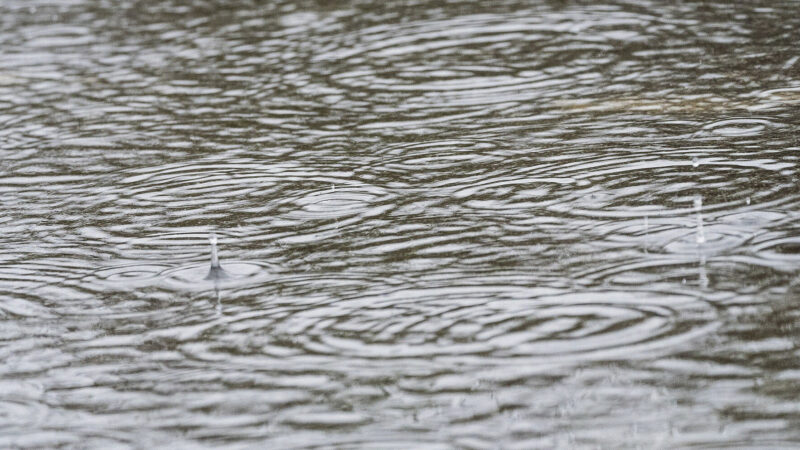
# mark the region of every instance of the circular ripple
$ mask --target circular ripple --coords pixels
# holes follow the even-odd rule
[[[133,289],[148,286],[161,286],[184,290],[203,290],[216,286],[223,286],[227,287],[254,283],[275,270],[273,266],[259,261],[240,261],[225,258],[226,253],[223,247],[220,259],[221,264],[228,277],[220,280],[206,280],[210,267],[210,250],[206,233],[173,232],[156,234],[136,239],[132,239],[125,243],[119,253],[137,260],[124,264],[117,264],[96,270],[82,280],[89,286],[94,286],[100,289]],[[222,245],[241,240],[238,236],[233,237],[222,234],[223,240]],[[196,262],[198,258],[203,258],[201,262]],[[186,260],[195,260],[187,264]]]
[[[173,216],[170,226],[183,225],[195,227],[198,222],[242,230],[250,226],[279,226],[303,239],[320,230],[318,221],[328,221],[337,228],[355,223],[391,208],[395,197],[390,191],[361,180],[354,180],[350,169],[330,167],[326,170],[317,170],[294,163],[275,161],[271,164],[244,158],[231,158],[231,160],[195,162],[145,170],[124,180],[119,196],[123,207],[134,204],[137,209],[152,203],[159,203],[159,207],[179,209],[182,214]],[[249,236],[238,236],[245,239]]]
[[[204,290],[214,287],[223,287],[228,288],[252,284],[265,279],[274,271],[274,267],[265,263],[261,263],[238,261],[226,261],[221,266],[229,277],[221,280],[206,280],[209,270],[209,264],[205,263],[192,265],[169,269],[159,273],[157,277],[162,284],[172,288],[184,290]]]
[[[267,263],[229,260],[222,262],[222,266],[229,278],[215,281],[205,279],[209,272],[209,263],[205,262],[175,267],[167,264],[135,263],[105,268],[98,270],[84,280],[84,286],[90,286],[95,285],[100,288],[111,289],[134,289],[149,286],[160,286],[183,290],[205,290],[216,287],[233,287],[252,284],[264,279],[275,272],[275,267]]]
[[[776,206],[797,201],[797,187],[791,178],[783,174],[788,164],[767,160],[746,160],[740,161],[717,158],[708,158],[699,163],[690,159],[676,160],[620,154],[593,158],[583,158],[572,164],[552,170],[554,176],[578,179],[577,186],[582,188],[566,191],[548,208],[552,211],[567,215],[600,218],[625,218],[687,215],[695,212],[694,199],[699,195],[703,198],[702,213],[709,213],[743,208],[752,203],[761,207]]]
[[[671,232],[664,231],[654,235],[652,240],[653,246],[658,246],[668,253],[683,254],[696,254],[698,250],[702,250],[705,254],[709,255],[738,248],[750,238],[751,234],[744,230],[735,228],[725,224],[715,224],[711,225],[704,225],[701,233],[696,227],[676,229]]]
[[[355,186],[345,184],[338,187],[333,182],[329,188],[310,192],[295,198],[289,198],[282,201],[280,205],[292,207],[283,217],[290,219],[313,220],[338,219],[351,216],[362,215],[370,211],[370,209],[380,207],[381,203],[386,201],[390,196],[382,189],[369,185]]]
[[[523,289],[454,286],[437,289],[402,290],[376,296],[340,301],[317,308],[297,312],[283,320],[274,331],[276,337],[291,330],[292,341],[312,353],[376,359],[444,357],[520,358],[547,359],[612,357],[619,356],[631,357],[638,351],[651,351],[675,346],[708,332],[712,325],[713,311],[707,304],[690,295],[650,292],[621,292],[607,291],[530,295]]]
[[[128,289],[157,285],[183,290],[205,290],[215,287],[233,287],[251,284],[262,280],[275,270],[274,266],[264,263],[241,261],[226,261],[221,265],[230,278],[214,281],[205,279],[209,271],[209,266],[207,262],[175,267],[165,264],[131,264],[101,269],[97,271],[85,281],[107,288]]]
[[[413,194],[404,198],[409,200],[398,206],[399,213],[416,213],[424,211],[431,213],[436,206],[447,208],[456,203],[467,210],[478,211],[503,210],[505,214],[551,203],[553,198],[551,192],[557,186],[577,183],[574,178],[551,176],[533,162],[528,150],[516,152],[507,148],[503,142],[471,139],[452,139],[389,146],[381,149],[381,160],[362,170],[379,176],[394,188],[402,188]]]
[[[782,127],[782,125],[768,119],[762,118],[731,118],[710,123],[702,127],[701,134],[711,134],[721,136],[729,136],[733,137],[740,136],[756,136],[770,129],[778,128]]]
[[[413,128],[419,133],[439,123],[491,115],[522,105],[565,97],[575,93],[575,77],[596,71],[598,67],[612,62],[614,50],[622,35],[605,29],[615,15],[620,20],[641,22],[641,29],[648,29],[649,19],[611,10],[601,13],[573,10],[568,12],[549,11],[534,15],[490,13],[466,15],[437,19],[427,17],[412,19],[389,28],[382,26],[366,28],[324,43],[324,50],[314,55],[312,71],[317,71],[328,80],[327,89],[333,88],[358,101],[369,95],[372,102],[391,103],[390,114],[383,114],[382,108],[371,110],[378,116],[364,116],[360,128],[375,130],[399,127]],[[576,45],[569,30],[592,36]],[[624,38],[628,42],[644,38],[636,32],[627,32]]]
[[[102,284],[132,287],[149,284],[157,279],[159,273],[170,268],[165,264],[134,263],[126,265],[112,267],[99,270],[94,273],[93,277]]]

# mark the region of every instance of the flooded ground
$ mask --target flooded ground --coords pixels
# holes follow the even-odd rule
[[[6,0],[0,8],[0,447],[151,448],[157,447],[316,448],[788,447],[800,444],[800,308],[800,194],[798,168],[800,117],[800,16],[797,2],[525,2],[458,2],[54,1]],[[217,232],[222,273],[209,274],[209,232]]]

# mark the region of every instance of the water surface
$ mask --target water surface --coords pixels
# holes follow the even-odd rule
[[[9,1],[0,4],[0,379],[0,447],[135,447],[333,448],[786,447],[800,444],[798,313],[800,256],[798,162],[800,119],[800,22],[797,2],[682,2],[413,2]],[[207,281],[210,231],[218,234],[221,263],[232,279]]]

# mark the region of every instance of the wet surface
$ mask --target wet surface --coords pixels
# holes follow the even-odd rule
[[[800,21],[796,2],[726,3],[402,2],[61,2],[11,0],[0,4],[0,330],[0,447],[152,447],[158,445],[293,448],[472,448],[793,446],[800,443],[798,331],[800,327],[800,191],[797,167],[800,123]],[[217,232],[224,279],[209,280],[209,232]]]

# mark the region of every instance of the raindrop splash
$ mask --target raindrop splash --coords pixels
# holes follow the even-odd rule
[[[209,241],[211,248],[211,258],[209,271],[205,279],[210,280],[217,281],[230,278],[226,271],[222,268],[219,262],[217,246],[218,240],[216,234],[212,232],[209,236]]]

